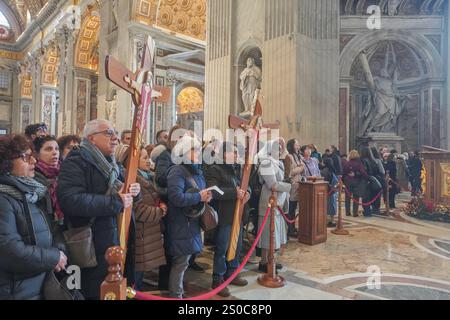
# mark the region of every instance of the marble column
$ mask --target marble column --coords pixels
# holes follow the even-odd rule
[[[20,114],[21,112],[20,100],[21,92],[21,80],[20,82],[21,75],[21,71],[20,64],[18,63],[12,68],[12,98],[11,121],[11,132],[16,133],[21,132]]]
[[[120,12],[117,31],[117,36],[115,45],[116,49],[115,57],[128,68],[132,68],[133,41],[130,37],[129,25],[131,18],[131,9],[132,7],[128,1],[118,1],[119,11]],[[132,122],[133,106],[131,95],[124,90],[119,89],[117,92],[117,126],[118,131],[122,131],[126,129],[131,129]]]
[[[59,50],[60,57],[59,57],[58,80],[58,86],[60,99],[59,103],[58,122],[58,129],[57,131],[58,135],[66,135],[74,132],[74,128],[72,123],[73,113],[72,115],[74,93],[73,89],[74,83],[74,51],[75,37],[73,33],[74,31],[66,26],[64,26],[56,32],[56,39]]]
[[[171,110],[170,114],[171,114],[172,123],[171,123],[167,125],[170,125],[165,127],[169,129],[169,126],[173,126],[177,123],[177,86],[179,82],[179,80],[176,75],[172,72],[167,73],[167,80],[170,86],[172,87],[171,100],[170,110]]]
[[[445,99],[447,108],[446,109],[446,116],[447,118],[445,122],[445,128],[446,146],[449,151],[450,149],[450,4],[447,4],[447,21],[447,39],[446,44],[447,42],[446,51],[447,62],[446,60],[447,68],[447,87],[445,91],[446,93],[444,99]]]
[[[40,52],[35,52],[30,54],[29,61],[32,77],[32,111],[31,118],[33,123],[38,123],[41,119],[41,105],[42,95],[41,91],[42,75],[42,71],[41,67],[43,62],[43,54]]]
[[[106,101],[110,101],[113,99],[112,95],[108,97],[108,88],[110,87],[109,82],[106,78],[105,73],[105,68],[104,63],[107,53],[111,53],[110,49],[109,40],[111,38],[110,31],[110,10],[111,0],[100,0],[99,3],[100,20],[101,20],[100,26],[99,37],[99,69],[98,88],[97,111],[97,117],[100,119],[106,119]]]

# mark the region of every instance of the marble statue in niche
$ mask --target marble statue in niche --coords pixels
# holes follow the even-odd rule
[[[365,51],[362,52],[359,57],[370,93],[370,98],[364,108],[363,113],[364,122],[359,132],[358,136],[362,137],[372,132],[379,133],[396,133],[398,119],[402,112],[407,96],[402,95],[397,91],[398,75],[398,67],[396,54],[392,43],[388,43],[386,49],[386,55],[384,65],[380,72],[380,76],[374,77],[370,68],[369,60]],[[393,74],[389,71],[390,59],[392,59],[394,69]]]
[[[247,59],[247,66],[241,74],[240,77],[240,89],[242,93],[242,100],[244,104],[244,114],[251,114],[256,103],[256,99],[260,89],[261,89],[262,77],[262,72],[260,68],[255,64],[255,59],[251,57]]]

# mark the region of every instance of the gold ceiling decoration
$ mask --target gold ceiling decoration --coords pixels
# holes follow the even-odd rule
[[[55,86],[56,88],[57,82],[57,67],[59,60],[58,53],[56,47],[51,46],[47,50],[42,68],[42,82],[44,85]]]
[[[32,98],[32,78],[30,74],[27,74],[23,76],[21,83],[21,97],[26,98]]]
[[[49,0],[31,0],[19,1],[15,0],[18,4],[22,3],[27,7],[30,12],[31,16],[34,17],[38,15],[41,10],[45,5],[48,1]]]
[[[151,25],[155,24],[159,27],[169,30],[175,33],[181,34],[202,40],[206,40],[206,0],[135,0],[134,11],[134,16],[136,21],[146,24]],[[158,11],[158,18],[156,16]]]
[[[195,87],[187,87],[181,91],[177,98],[178,114],[195,113],[203,111],[204,105],[204,93],[199,89]]]
[[[98,51],[99,47],[99,37],[100,19],[97,15],[93,15],[93,8],[91,8],[84,17],[80,31],[76,47],[76,56],[75,66],[83,68],[98,71],[99,53]]]

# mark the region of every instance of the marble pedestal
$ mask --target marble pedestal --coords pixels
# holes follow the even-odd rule
[[[397,150],[400,154],[402,151],[402,146],[405,140],[405,139],[399,136],[394,133],[370,133],[360,139],[360,143],[368,143],[369,147],[374,147],[378,149],[385,147]]]

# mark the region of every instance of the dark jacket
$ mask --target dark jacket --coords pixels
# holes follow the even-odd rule
[[[158,207],[159,197],[153,186],[154,185],[138,174],[137,181],[141,186],[142,200],[134,204],[136,223],[136,271],[142,272],[149,271],[166,264],[161,227],[161,222],[163,211]]]
[[[348,161],[344,164],[343,171],[343,180],[346,186],[350,191],[352,193],[358,196],[364,197],[367,192],[367,183],[369,176],[361,160],[359,159],[353,159]]]
[[[167,188],[168,186],[168,172],[169,168],[173,166],[173,163],[171,157],[171,152],[167,149],[166,149],[157,157],[155,167],[155,174],[156,182],[160,188]]]
[[[65,229],[63,224],[55,221],[55,209],[53,208],[51,199],[49,194],[47,192],[47,196],[42,201],[47,209],[43,211],[45,211],[47,220],[52,234],[53,240],[53,246],[57,247],[58,249],[62,251],[67,255],[68,254],[64,239],[63,232]],[[43,173],[42,174],[37,167],[35,170],[35,180],[39,182],[45,186],[45,187],[49,188],[51,184],[51,180],[45,177]]]
[[[6,194],[0,193],[0,300],[11,300],[42,299],[41,292],[46,273],[54,270],[59,261],[60,254],[58,249],[52,246],[52,238],[49,226],[45,217],[46,213],[37,205],[17,200]],[[12,186],[25,194],[27,187],[17,183],[8,177],[0,176],[0,184]],[[31,225],[26,221],[31,221]]]
[[[168,208],[166,237],[166,247],[167,253],[171,256],[180,256],[197,254],[201,252],[202,248],[202,244],[201,231],[199,219],[194,219],[186,217],[183,212],[183,208],[198,205],[201,201],[200,193],[187,193],[188,190],[193,188],[203,190],[206,186],[202,171],[199,169],[195,169],[189,165],[177,165],[170,167],[168,175],[168,199],[169,197]],[[186,170],[181,167],[183,166],[188,169],[190,174],[197,184],[197,187],[193,185],[188,176]]]
[[[417,156],[414,156],[410,158],[407,163],[409,171],[412,177],[418,178],[416,177],[421,177],[423,166],[421,159]]]
[[[336,171],[336,175],[339,176],[343,175],[343,168],[340,154],[339,152],[335,152],[330,155],[332,156],[330,156],[333,162],[334,167]]]
[[[395,161],[390,159],[386,161],[383,161],[383,163],[386,173],[388,173],[390,177],[393,182],[390,183],[391,188],[391,192],[393,192],[396,194],[398,194],[400,192],[400,188],[398,187],[397,180],[397,165]]]
[[[225,194],[221,195],[215,191],[213,191],[214,204],[219,216],[219,225],[233,225],[234,213],[237,200],[237,188],[240,184],[239,169],[231,165],[222,165],[214,164],[209,167],[205,174],[205,176],[207,187],[218,186]],[[244,214],[245,215],[248,210],[248,206],[246,204]]]
[[[107,274],[108,266],[104,256],[108,248],[119,245],[119,239],[117,217],[123,210],[123,203],[118,195],[107,196],[108,182],[101,172],[91,155],[84,149],[78,149],[71,152],[62,165],[58,180],[57,196],[62,210],[65,216],[65,223],[71,223],[74,228],[87,226],[92,218],[96,218],[92,228],[94,243],[98,265],[96,268],[82,269],[82,293],[88,299],[99,299],[101,285]],[[128,253],[134,257],[133,247],[129,246]],[[133,239],[134,235],[131,230],[129,239]],[[127,273],[131,274],[131,269],[126,267]]]

